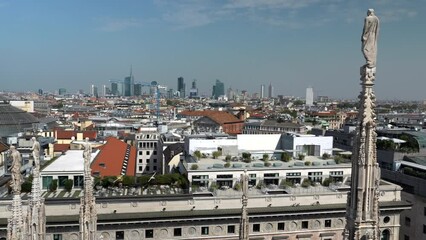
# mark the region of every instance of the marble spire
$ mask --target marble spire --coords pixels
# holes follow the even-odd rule
[[[81,197],[80,202],[80,216],[79,220],[80,226],[80,240],[95,240],[97,233],[97,216],[95,198],[93,194],[93,180],[91,174],[90,164],[91,160],[92,149],[87,137],[83,145],[84,171],[84,196]]]
[[[10,146],[10,156],[12,159],[12,165],[11,170],[12,182],[11,184],[13,197],[12,202],[12,216],[8,219],[7,234],[7,240],[22,240],[26,239],[24,231],[24,225],[22,204],[22,200],[20,195],[21,193],[21,181],[22,183],[21,174],[21,165],[22,161],[20,152],[16,150],[15,146]]]
[[[29,200],[29,204],[27,210],[27,215],[25,219],[25,227],[27,238],[25,239],[34,240],[44,240],[46,233],[46,220],[44,199],[41,197],[41,193],[40,191],[41,187],[40,182],[40,145],[34,136],[31,141],[33,141],[32,154],[34,161],[33,176],[31,196]]]
[[[249,238],[249,219],[247,209],[248,197],[247,199],[248,189],[248,180],[247,171],[246,169],[242,175],[241,173],[241,181],[243,194],[242,197],[242,210],[240,222],[239,236],[239,240],[248,240]]]
[[[362,50],[367,63],[360,68],[361,82],[362,90],[359,96],[359,103],[358,124],[353,148],[351,182],[351,190],[348,196],[345,234],[345,239],[356,240],[380,240],[379,219],[379,208],[378,204],[380,176],[380,169],[377,162],[376,149],[376,116],[375,111],[376,99],[373,89],[375,79],[376,65],[377,40],[379,24],[378,18],[374,14],[374,10],[370,9],[368,11],[362,36]]]

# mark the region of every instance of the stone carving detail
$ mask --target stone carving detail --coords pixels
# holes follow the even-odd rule
[[[346,218],[346,225],[344,233],[344,239],[353,239],[358,240],[362,238],[366,231],[371,232],[371,240],[379,240],[379,214],[378,199],[379,195],[380,171],[377,161],[376,146],[377,137],[376,130],[376,116],[375,111],[376,103],[376,98],[373,89],[375,80],[376,70],[377,38],[379,19],[374,15],[374,11],[370,9],[366,18],[362,38],[362,51],[367,63],[360,68],[361,82],[362,89],[359,95],[359,101],[358,124],[354,141],[352,160],[351,187],[351,191],[348,195]]]

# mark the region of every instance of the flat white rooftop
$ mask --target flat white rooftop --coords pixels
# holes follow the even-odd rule
[[[60,156],[53,162],[48,166],[42,170],[41,169],[41,174],[45,173],[46,172],[84,172],[84,167],[83,150],[68,150],[65,154]],[[101,150],[96,150],[96,151],[92,153],[92,154],[91,163],[97,155],[100,151]]]

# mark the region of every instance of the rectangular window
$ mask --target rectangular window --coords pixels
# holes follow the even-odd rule
[[[143,151],[139,151],[139,155],[142,155],[143,153]]]
[[[426,216],[426,207],[424,207],[424,216]]]
[[[143,167],[141,166],[139,166],[139,171],[143,171]]]
[[[84,185],[84,177],[82,176],[74,176],[73,179],[74,177],[73,183],[74,181],[74,187],[83,187]]]
[[[182,236],[182,228],[174,228],[174,236]]]
[[[139,142],[139,148],[142,148],[142,142]]]
[[[63,234],[53,234],[53,240],[63,240],[62,235]]]
[[[152,229],[146,229],[145,232],[145,238],[154,238],[154,230]]]
[[[153,171],[156,171],[157,170],[157,166],[153,166]]]
[[[404,240],[410,240],[410,237],[406,235],[404,235]]]
[[[235,233],[235,225],[228,225],[227,228],[227,232],[228,234],[232,234]]]
[[[209,235],[209,227],[208,226],[206,227],[201,227],[201,235]]]
[[[150,151],[146,151],[146,155],[150,155]]]
[[[325,227],[331,227],[331,219],[327,219],[326,221],[325,219]]]
[[[143,163],[142,159],[139,159],[139,163],[142,164]]]
[[[106,166],[105,163],[99,163],[99,166],[103,168],[107,167]]]
[[[150,159],[147,159],[146,162],[148,165],[150,163]]]
[[[253,232],[260,232],[260,224],[253,224]]]
[[[124,240],[124,231],[116,231],[116,240]]]
[[[426,225],[423,225],[423,234],[426,234]]]
[[[309,227],[309,222],[307,221],[302,221],[302,229],[308,229]]]
[[[157,155],[157,151],[155,149],[153,152],[153,155]]]
[[[157,163],[157,159],[155,157],[153,160],[154,163]]]
[[[410,226],[411,224],[411,219],[409,217],[405,217],[405,226]]]
[[[279,222],[277,228],[277,229],[281,231],[285,230],[285,223],[283,222]]]
[[[150,167],[148,166],[146,166],[146,171],[150,172],[148,171],[150,171]]]
[[[65,186],[65,182],[68,180],[68,176],[58,176],[58,187],[63,187]]]

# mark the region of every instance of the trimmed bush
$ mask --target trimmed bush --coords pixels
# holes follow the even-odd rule
[[[310,180],[308,179],[304,179],[301,185],[302,187],[307,188],[311,186],[312,184]]]
[[[222,155],[222,152],[220,151],[215,151],[212,153],[213,159],[217,159],[218,157]]]
[[[332,179],[331,178],[328,178],[324,179],[324,180],[322,184],[324,186],[329,186],[330,184],[331,182],[332,184]]]
[[[267,160],[265,160],[264,165],[266,167],[270,167],[271,165],[271,163]]]
[[[339,164],[344,162],[344,160],[342,156],[338,155],[337,154],[334,158],[336,164]]]
[[[289,162],[291,159],[292,158],[291,155],[285,152],[284,151],[281,155],[281,160],[285,162]]]
[[[305,155],[303,154],[299,154],[298,157],[299,160],[304,160],[305,159]]]
[[[312,162],[311,164],[311,161],[306,161],[304,162],[305,166],[311,166]]]
[[[267,154],[263,154],[262,159],[265,161],[269,160],[269,155]]]
[[[249,159],[250,161],[251,157],[251,154],[247,152],[243,152],[242,155],[243,159]]]
[[[28,180],[26,180],[23,184],[22,182],[21,188],[21,192],[31,192],[32,188],[32,182]]]
[[[325,153],[321,156],[323,157],[321,158],[325,160],[330,158],[331,157],[330,154],[326,153]]]
[[[199,166],[196,164],[192,164],[190,168],[192,170],[198,170]]]
[[[226,161],[230,161],[232,159],[231,155],[226,155],[225,159]]]
[[[229,168],[231,165],[231,164],[228,160],[224,165],[225,168]]]
[[[64,181],[64,189],[68,192],[70,192],[71,191],[73,187],[73,183],[74,183],[72,179],[68,179]]]
[[[51,185],[50,183],[49,189],[51,192],[55,192],[57,189],[58,185],[58,181],[59,180],[55,179],[53,181],[52,179]]]
[[[241,191],[242,187],[240,183],[236,183],[234,187],[235,190],[237,191]]]
[[[198,159],[200,159],[202,156],[201,152],[198,150],[197,150],[193,152],[193,155]]]

